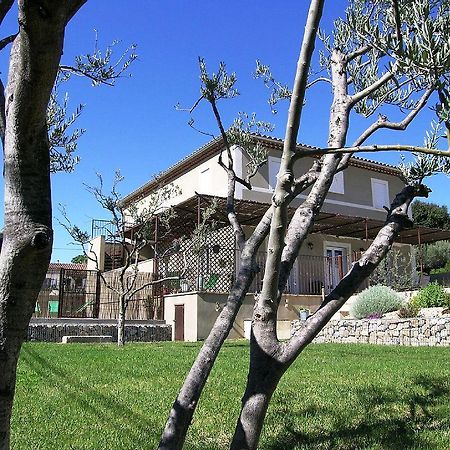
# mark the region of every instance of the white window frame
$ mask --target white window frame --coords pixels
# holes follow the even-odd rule
[[[276,185],[277,178],[276,177],[278,174],[280,168],[281,162],[281,158],[272,156],[268,156],[268,184],[269,190],[274,190]],[[271,174],[272,174],[274,169],[273,168],[274,164],[276,164],[278,168],[278,170],[276,170],[275,176],[275,180],[272,180]],[[275,183],[272,187],[272,181],[276,182]]]
[[[344,194],[344,172],[342,171],[336,173],[333,178],[333,181],[329,189],[330,194],[331,193]]]
[[[389,207],[390,206],[389,185],[388,181],[374,178],[371,178],[372,201],[372,204],[375,209],[380,210],[384,210],[383,206]],[[375,192],[375,184],[384,185],[385,187],[385,198],[380,200],[382,202],[386,204],[377,206],[377,204]]]

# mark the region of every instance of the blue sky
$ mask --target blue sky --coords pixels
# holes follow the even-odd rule
[[[220,60],[226,62],[228,69],[237,73],[240,96],[236,100],[222,102],[221,109],[228,126],[239,111],[257,112],[259,118],[275,122],[274,136],[283,137],[286,106],[279,108],[278,116],[272,116],[266,102],[268,93],[261,82],[252,78],[256,58],[269,65],[280,82],[292,83],[309,2],[280,0],[275,4],[266,0],[214,2],[203,0],[135,0],[131,3],[120,0],[89,0],[67,28],[63,63],[70,64],[75,55],[91,51],[94,44],[94,29],[98,30],[100,47],[105,46],[115,39],[121,40],[120,49],[136,42],[139,59],[131,67],[132,77],[119,80],[116,87],[91,87],[87,79],[74,79],[66,85],[72,107],[85,102],[86,107],[77,125],[88,130],[78,143],[81,161],[73,174],[54,174],[52,181],[55,224],[55,241],[52,261],[68,261],[81,251],[70,244],[70,237],[58,224],[58,204],[64,204],[73,222],[89,231],[92,218],[104,218],[104,213],[82,186],[96,184],[95,172],[100,172],[108,183],[116,169],[120,169],[125,178],[121,191],[125,195],[206,142],[208,138],[193,131],[187,124],[189,117],[173,107],[178,102],[188,107],[197,99],[199,90],[197,57],[204,57],[210,70],[215,70]],[[309,90],[298,141],[314,145],[326,145],[330,97],[328,86],[318,86]],[[376,142],[420,144],[431,117],[424,114],[406,134],[392,132],[380,134]],[[438,177],[429,183],[434,191],[429,200],[448,205],[448,178]],[[335,0],[326,3],[322,27],[329,30],[333,19],[343,13],[347,1]],[[196,117],[197,127],[216,133],[211,114],[207,108],[200,108]],[[366,127],[356,116],[352,121],[349,143]],[[397,154],[374,155],[378,160],[397,164],[400,158]],[[2,55],[1,63],[3,76],[6,72],[7,55]],[[14,31],[15,19],[12,13],[7,26]],[[398,117],[393,113],[390,119]]]

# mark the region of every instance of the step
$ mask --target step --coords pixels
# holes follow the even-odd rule
[[[63,336],[61,341],[63,344],[72,343],[109,343],[113,342],[113,340],[112,336],[106,335],[78,336],[74,335],[76,336]]]

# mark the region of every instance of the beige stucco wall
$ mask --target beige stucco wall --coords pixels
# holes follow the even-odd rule
[[[149,260],[142,261],[138,263],[138,270],[139,272],[154,273],[155,271],[155,260],[153,259],[147,259]]]
[[[362,169],[354,166],[349,166],[344,172],[344,194],[334,193],[330,192],[327,196],[322,211],[326,212],[358,217],[364,217],[381,220],[385,219],[386,213],[383,209],[373,208],[372,189],[371,178],[386,181],[388,182],[390,199],[392,200],[395,196],[405,185],[398,177],[366,169]],[[252,200],[264,203],[270,203],[272,195],[272,193],[269,189],[269,164],[265,164],[259,171],[257,175],[251,180],[254,187],[252,191],[242,188],[242,198],[246,200]],[[294,168],[295,175],[298,176],[307,171],[311,166],[314,158],[302,158],[295,163]],[[292,202],[292,207],[297,207],[304,199],[309,191],[305,191],[304,194],[299,196],[297,201]],[[249,160],[247,155],[243,151],[242,158],[242,167],[245,168]],[[280,152],[272,149],[269,153],[269,157],[280,157]]]
[[[174,340],[175,332],[175,305],[184,305],[184,337],[185,341],[197,341],[198,337],[197,338],[198,298],[197,293],[186,293],[184,294],[180,294],[166,295],[164,298],[164,319],[167,324],[172,326],[172,340]]]
[[[90,248],[88,253],[87,270],[104,270],[105,252],[105,236],[98,236],[90,241]]]
[[[164,310],[166,323],[173,325],[174,309],[175,304],[185,304],[185,340],[202,340],[207,337],[215,321],[226,303],[227,298],[227,294],[190,293],[168,296],[165,297],[165,308]],[[284,296],[279,308],[279,319],[277,327],[279,339],[287,339],[290,335],[291,321],[298,319],[300,309],[305,308],[315,311],[319,305],[321,300],[321,296]],[[247,295],[243,302],[229,335],[229,339],[235,339],[244,338],[244,320],[251,320],[253,312],[254,295]],[[187,307],[191,308],[189,314],[194,313],[194,305],[196,305],[197,319],[196,325],[197,329],[195,333],[195,321],[191,319],[187,324]]]
[[[382,220],[385,218],[385,211],[373,207],[371,178],[387,181],[389,185],[389,195],[391,200],[403,188],[403,183],[398,177],[366,169],[350,166],[344,172],[344,194],[330,192],[327,196],[322,211],[344,215]],[[216,155],[174,180],[172,184],[178,187],[180,193],[168,200],[164,206],[176,205],[192,197],[197,193],[215,196],[226,197],[227,191],[227,177],[225,171],[218,165],[218,156]],[[238,183],[236,187],[236,198],[256,201],[264,203],[270,203],[272,194],[269,190],[269,164],[264,164],[252,180],[253,190],[249,190]],[[236,173],[242,177],[246,176],[246,166],[249,160],[247,153],[239,148],[233,148],[234,166]],[[302,158],[295,163],[294,169],[297,176],[307,171],[314,160],[313,158]],[[307,191],[292,203],[293,208],[297,206],[304,200]],[[268,153],[269,157],[280,157],[282,152],[271,149]],[[138,202],[137,207],[147,207],[149,196]],[[226,154],[224,154],[224,162],[226,163]]]
[[[225,171],[218,163],[218,155],[215,156],[193,168],[189,172],[185,173],[170,183],[178,189],[178,195],[173,196],[161,205],[161,207],[167,207],[174,206],[196,195],[196,193],[222,197],[226,197],[227,193],[227,176]],[[149,206],[149,196],[136,203],[138,210]],[[225,153],[223,156],[224,163],[227,164],[227,156]]]

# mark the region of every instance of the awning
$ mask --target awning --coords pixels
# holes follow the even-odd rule
[[[340,237],[349,237],[372,240],[384,225],[383,221],[368,218],[320,212],[316,219],[312,232]],[[201,218],[199,211],[210,205],[215,199],[217,206],[214,218],[220,227],[228,225],[226,210],[226,199],[221,197],[215,197],[199,194],[175,206],[178,218],[184,218],[181,222],[177,219],[178,227],[174,224],[176,228],[171,230],[175,235],[181,233],[183,229],[194,227]],[[402,231],[396,241],[397,243],[412,244],[429,243],[444,240],[450,240],[450,230],[444,230],[420,226]],[[243,200],[235,200],[236,212],[239,220],[242,225],[256,226],[267,210],[269,205],[253,201]],[[295,208],[289,208],[290,217],[295,213]]]

